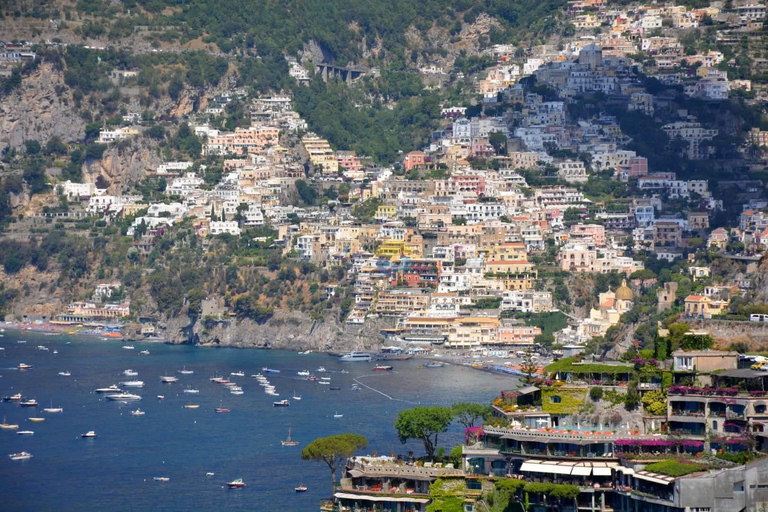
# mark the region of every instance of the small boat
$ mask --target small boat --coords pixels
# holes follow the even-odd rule
[[[337,386],[331,386],[329,389],[333,391],[336,391],[341,390],[341,387]]]
[[[236,372],[231,372],[230,376],[236,376],[243,377],[245,376],[244,372],[240,371]]]
[[[294,393],[292,397],[290,397],[294,400],[298,400],[299,402],[302,398],[301,396],[297,396],[294,390]]]
[[[126,376],[137,376],[138,374],[139,373],[131,369],[127,369],[122,373]]]
[[[173,383],[178,382],[178,379],[174,376],[161,376],[160,379],[161,382],[166,383]]]
[[[301,485],[294,488],[295,492],[305,492],[309,489],[305,486]]]
[[[17,343],[20,344],[25,344],[28,342],[25,340],[18,340]]]
[[[335,412],[333,417],[336,418],[342,418],[343,416],[343,414],[339,414],[336,412]]]
[[[240,395],[244,394],[244,390],[243,392],[240,388],[240,390],[232,390],[229,392],[233,395]]]
[[[199,390],[198,389],[194,389],[188,388],[183,390],[184,393],[193,394],[198,394],[199,392]]]
[[[40,351],[49,351],[49,348],[41,345],[36,348]]]
[[[441,368],[445,366],[445,363],[438,361],[432,361],[434,362],[429,362],[424,365],[424,368]]]
[[[259,379],[264,379],[265,377],[261,374],[260,373],[258,374],[251,375],[252,378]]]
[[[150,354],[149,350],[144,350],[139,352],[139,355],[148,355]]]
[[[125,345],[121,348],[128,350],[133,350],[135,347],[131,345]]]
[[[24,460],[32,458],[32,454],[28,452],[24,451],[21,452],[12,454],[9,455],[9,456],[11,460]]]
[[[58,350],[54,350],[53,353],[54,354],[58,354]]]
[[[4,423],[0,424],[0,429],[9,430],[14,430],[19,428],[19,425],[15,424],[8,424],[5,417],[3,418],[3,422]]]
[[[39,403],[34,399],[30,399],[28,400],[19,402],[19,405],[25,407],[35,407],[39,405]]]
[[[347,370],[341,370],[340,373],[344,374],[348,374],[350,372]]]
[[[290,401],[286,399],[278,401],[274,402],[273,401],[273,406],[278,407],[285,407],[290,406]]]
[[[17,394],[11,396],[7,396],[2,399],[5,401],[20,401],[22,400],[22,396],[21,393],[17,393]]]
[[[229,413],[232,411],[228,408],[220,407],[215,408],[215,410],[216,413]]]
[[[131,411],[131,413],[130,414],[134,416],[141,416],[145,415],[145,412],[137,408],[135,411]]]
[[[96,438],[97,436],[98,435],[94,432],[96,431],[89,431],[81,435],[81,437],[84,438]]]
[[[320,379],[324,381],[330,381],[331,379],[331,377],[321,377]]]
[[[199,404],[195,404],[189,403],[184,405],[184,408],[191,409],[197,409],[201,406]]]
[[[29,420],[29,421],[34,423],[38,423],[46,421],[45,420],[45,418],[32,417],[27,419]]]
[[[327,371],[325,368],[326,367],[320,366],[316,371],[316,372],[321,373],[323,373]]]
[[[373,369],[375,371],[389,371],[393,370],[393,367],[388,365],[381,365],[377,364]]]
[[[351,388],[352,391],[360,391],[361,389],[361,387],[359,385],[355,384],[353,384]]]
[[[267,368],[268,367],[264,367],[263,366],[262,371],[266,372],[275,373],[280,373],[280,370]]]
[[[291,429],[289,426],[288,434],[286,440],[282,440],[281,442],[282,446],[298,446],[300,443],[297,441],[291,439]]]
[[[59,413],[63,412],[63,408],[59,407],[52,407],[48,408],[44,408],[43,410],[48,413]]]
[[[163,395],[157,395],[157,398],[160,400],[164,400],[165,398],[165,396]]]
[[[227,483],[228,487],[231,489],[243,488],[246,484],[244,482],[241,478],[239,478]]]
[[[231,382],[231,381],[224,384],[224,387],[229,388],[233,388],[237,387],[237,383],[235,382]]]
[[[213,381],[213,382],[221,384],[226,384],[230,382],[228,379],[222,378],[216,378],[211,380]]]
[[[34,435],[34,431],[28,430],[24,430],[23,431],[19,431],[18,430],[17,435]]]
[[[310,372],[308,371],[300,371],[296,373],[300,376],[309,376],[310,374]]]
[[[109,394],[104,397],[107,399],[113,401],[125,401],[140,400],[143,398],[139,395],[127,393],[118,393],[116,394]]]
[[[103,388],[99,388],[95,390],[98,393],[107,393],[118,392],[122,392],[122,390],[116,385],[111,385],[111,386]]]
[[[33,368],[33,366],[28,364],[22,363],[20,363],[17,368],[22,371],[25,370]]]
[[[185,366],[184,366],[182,370],[180,370],[176,371],[180,374],[187,375],[192,374],[195,372],[192,370],[187,370]]]
[[[312,353],[312,350],[308,350],[304,351],[298,353],[301,355],[306,355]]]
[[[279,396],[279,392],[278,394],[275,390],[266,390],[265,393],[272,396]]]
[[[211,477],[209,476],[213,476],[216,474],[213,472],[208,472],[207,471],[206,476]]]
[[[352,351],[339,357],[339,362],[369,362],[375,358],[372,354],[364,352],[356,352]]]
[[[322,381],[318,381],[318,384],[325,385],[330,385],[330,381],[324,380],[320,380]]]
[[[170,481],[170,478],[168,477],[154,477],[153,480],[157,482],[166,482]]]
[[[67,376],[65,377],[71,376],[71,372],[69,371],[63,371],[58,373],[59,376]]]
[[[317,381],[318,379],[317,377],[312,375],[307,378],[308,381]]]
[[[129,381],[121,382],[121,385],[127,387],[143,387],[145,382],[137,380],[133,380],[135,381]]]

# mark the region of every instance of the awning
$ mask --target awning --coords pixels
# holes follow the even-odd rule
[[[541,471],[544,472],[553,474],[570,475],[573,468],[572,464],[565,465],[547,464],[540,464],[544,469]]]
[[[539,469],[541,465],[537,463],[528,462],[524,462],[521,467],[519,471],[537,472],[543,472]]]
[[[571,475],[576,476],[589,476],[592,472],[592,467],[586,466],[574,466],[572,470]]]
[[[594,467],[593,470],[593,475],[596,476],[611,476],[611,468],[607,467]]]
[[[348,471],[348,472],[351,477],[356,478],[360,477],[364,475],[364,473],[360,471],[355,469],[352,469]]]
[[[635,473],[634,477],[636,478],[654,483],[665,485],[668,485],[674,482],[674,479],[669,480],[665,480],[661,478],[656,477],[649,474],[644,474],[641,472],[639,473]]]
[[[341,499],[348,499],[369,501],[378,502],[394,502],[415,503],[426,504],[431,500],[423,498],[393,497],[379,496],[345,493],[335,493],[334,497]]]
[[[635,473],[634,469],[626,467],[621,466],[616,468],[616,470],[625,474],[626,475],[634,475]]]

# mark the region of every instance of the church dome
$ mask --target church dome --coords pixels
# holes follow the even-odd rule
[[[615,299],[620,300],[633,301],[633,293],[630,287],[627,287],[626,280],[622,280],[621,286],[617,289],[615,293]]]

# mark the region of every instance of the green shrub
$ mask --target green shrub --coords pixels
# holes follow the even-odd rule
[[[705,470],[705,466],[697,463],[686,463],[675,460],[668,460],[646,465],[645,470],[674,477],[678,477]]]
[[[603,389],[600,387],[592,387],[589,392],[590,398],[594,401],[598,401],[603,398]]]

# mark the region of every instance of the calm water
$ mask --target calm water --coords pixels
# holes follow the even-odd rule
[[[350,432],[365,435],[371,443],[367,452],[423,454],[423,447],[418,443],[399,444],[393,424],[399,410],[417,405],[447,405],[459,401],[489,402],[500,390],[514,386],[514,380],[461,367],[418,369],[419,361],[393,362],[394,372],[372,372],[373,363],[341,363],[324,354],[303,355],[279,351],[198,348],[133,342],[134,350],[121,349],[125,342],[5,331],[0,343],[0,395],[20,393],[41,403],[37,408],[24,408],[12,402],[0,402],[0,415],[24,430],[34,430],[34,436],[21,436],[12,431],[0,431],[0,510],[221,510],[318,511],[319,500],[330,495],[330,476],[326,464],[301,461],[300,448],[317,437]],[[93,390],[133,378],[145,381],[145,387],[135,391],[145,399],[128,405],[107,401]],[[333,386],[341,386],[339,392],[297,376],[297,370],[314,370],[324,365]],[[269,397],[251,376],[265,366],[281,370],[279,374],[266,374],[281,396]],[[236,380],[246,393],[236,397],[208,379],[217,374]],[[464,433],[457,426],[441,437],[441,445],[449,449],[460,442]],[[295,393],[303,398],[287,407],[273,408],[272,401],[291,397]],[[28,461],[11,461],[6,455],[25,450],[35,455]],[[228,490],[224,483],[242,477],[248,486],[241,490]],[[281,447],[290,426],[298,447]],[[158,380],[161,375],[178,376],[179,383],[165,385]],[[367,388],[351,391],[354,378],[393,399]],[[232,409],[231,414],[217,414],[212,410],[221,404]],[[89,441],[78,436],[93,429],[99,437]],[[41,409],[52,406],[65,408],[63,413],[46,413]],[[21,362],[35,366],[24,372],[13,369]],[[129,415],[137,406],[147,412],[143,417]],[[292,490],[301,483],[310,489],[301,495]],[[121,372],[129,368],[138,372],[138,377],[126,377]],[[183,366],[195,372],[192,376],[177,373]],[[189,387],[201,390],[198,396],[182,392]],[[157,476],[171,477],[167,484],[153,481]],[[43,423],[28,422],[28,417],[46,417]],[[189,402],[200,404],[200,409],[183,408]],[[230,373],[242,370],[246,377],[230,377]],[[71,371],[71,377],[58,376],[59,371]],[[152,353],[146,357],[137,353],[145,348]],[[49,352],[36,350],[39,344],[49,347]]]

